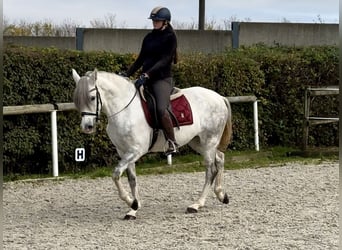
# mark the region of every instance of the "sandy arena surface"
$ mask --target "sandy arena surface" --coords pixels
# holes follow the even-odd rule
[[[205,207],[196,214],[185,214],[187,206],[197,199],[204,183],[204,173],[178,174],[147,176],[138,176],[142,208],[138,211],[136,220],[124,222],[123,217],[129,209],[119,198],[111,178],[46,181],[5,183],[3,193],[4,219],[3,244],[5,249],[154,249],[259,249],[310,249],[338,249],[338,162],[327,162],[317,165],[288,164],[278,167],[225,171],[224,186],[230,198],[230,203],[226,205],[219,202],[212,191],[209,196]]]

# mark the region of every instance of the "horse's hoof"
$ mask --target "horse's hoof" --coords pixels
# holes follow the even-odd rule
[[[126,214],[128,215],[125,215],[124,220],[136,220],[136,216],[130,215]]]
[[[199,211],[197,209],[190,207],[187,208],[187,213],[196,213]]]
[[[222,202],[225,204],[228,204],[229,203],[229,199],[227,194],[226,193]]]

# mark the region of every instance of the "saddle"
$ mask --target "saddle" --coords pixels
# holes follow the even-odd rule
[[[184,95],[180,93],[180,89],[174,88],[170,98],[170,105],[167,110],[171,117],[173,123],[173,127],[178,127],[187,125],[191,125],[193,122],[192,112],[191,107],[188,101]],[[144,95],[146,102],[141,98],[142,105],[146,119],[151,128],[157,129],[161,129],[158,119],[156,109],[156,103],[155,99],[151,93],[145,88],[144,91]]]
[[[180,126],[190,125],[193,124],[193,117],[191,107],[186,97],[182,94],[178,88],[174,88],[170,97],[170,105],[167,110],[169,113],[174,127],[180,128]],[[152,142],[149,149],[151,149],[157,139],[159,129],[161,129],[161,126],[158,120],[156,109],[156,103],[155,99],[151,93],[149,92],[147,88],[144,88],[144,95],[146,102],[141,97],[141,101],[146,120],[151,128],[153,128],[153,135]]]

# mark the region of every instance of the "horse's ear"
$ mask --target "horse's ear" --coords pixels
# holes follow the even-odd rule
[[[74,68],[73,70],[72,68],[72,75],[75,82],[77,84],[80,79],[80,77]]]
[[[98,71],[96,67],[94,70],[94,78],[95,82],[97,79],[97,75]]]

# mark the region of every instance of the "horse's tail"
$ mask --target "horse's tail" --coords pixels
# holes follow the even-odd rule
[[[232,138],[232,123],[231,108],[230,104],[227,98],[223,97],[225,103],[227,108],[227,111],[228,115],[224,130],[219,144],[217,148],[219,150],[224,153],[230,143]]]

